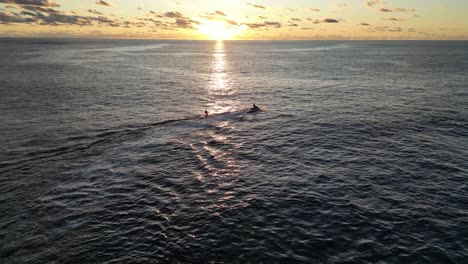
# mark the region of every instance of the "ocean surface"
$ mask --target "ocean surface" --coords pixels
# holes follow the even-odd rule
[[[68,39],[0,39],[0,263],[355,263],[468,263],[468,42],[416,41],[223,41],[80,40]],[[263,109],[259,113],[246,113],[254,102]],[[205,108],[210,115],[204,119]]]

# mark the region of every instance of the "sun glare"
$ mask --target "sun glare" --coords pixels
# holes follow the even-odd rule
[[[222,21],[206,21],[199,27],[199,31],[204,34],[208,35],[211,39],[220,40],[228,40],[232,38],[233,34],[233,29],[228,28],[226,23]]]

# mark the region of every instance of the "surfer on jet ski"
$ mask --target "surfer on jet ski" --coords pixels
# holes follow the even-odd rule
[[[252,108],[247,112],[250,113],[251,113],[259,111],[261,109],[257,106],[256,105],[255,103],[254,103]]]

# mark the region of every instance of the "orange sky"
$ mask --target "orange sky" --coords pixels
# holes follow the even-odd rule
[[[0,0],[0,36],[51,37],[77,37],[183,39],[468,39],[468,18],[465,14],[468,9],[468,0],[435,0],[431,1],[415,0],[390,0],[386,1],[374,0],[345,0],[337,1],[315,0],[262,0],[243,1],[233,0],[219,0],[215,1],[201,0],[156,1],[152,0],[54,0]]]

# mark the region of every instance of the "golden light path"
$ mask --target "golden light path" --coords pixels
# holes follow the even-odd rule
[[[238,102],[232,98],[235,92],[229,72],[229,66],[226,59],[226,53],[223,40],[217,40],[213,52],[213,56],[211,73],[207,88],[208,95],[210,102],[208,106],[210,112],[214,114],[230,112],[236,110],[238,106]]]

